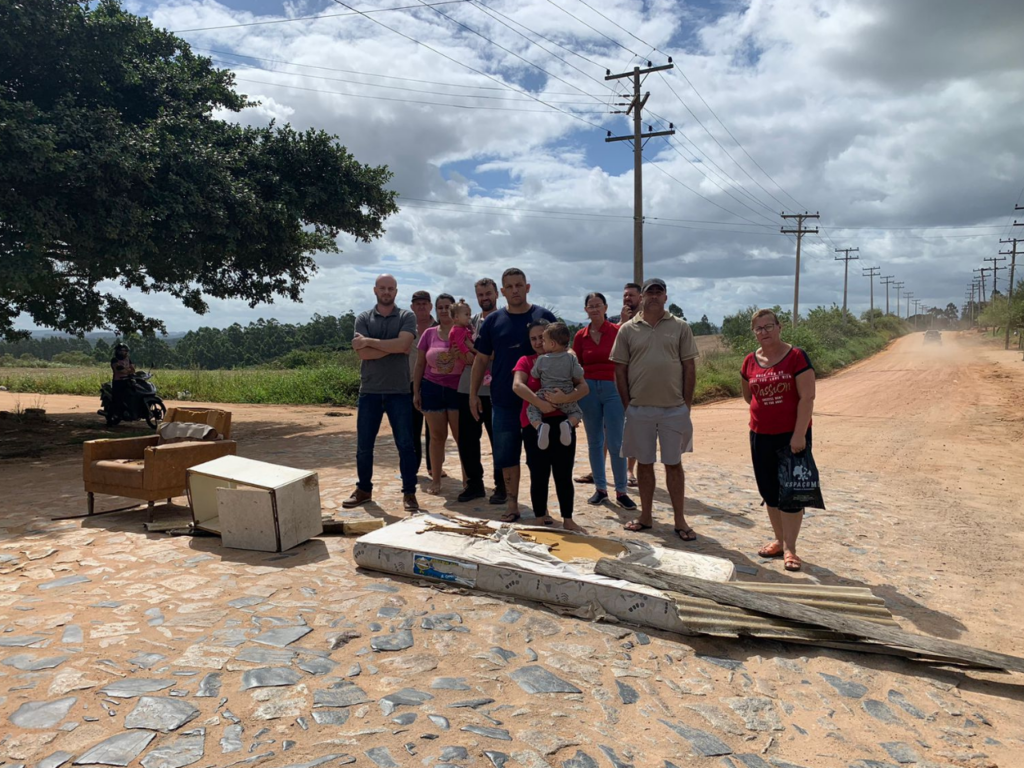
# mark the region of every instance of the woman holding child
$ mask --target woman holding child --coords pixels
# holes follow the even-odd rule
[[[529,326],[529,338],[534,354],[522,357],[514,367],[513,391],[524,401],[520,417],[531,480],[531,503],[538,522],[549,526],[554,524],[547,505],[549,478],[553,477],[564,529],[583,531],[573,519],[574,489],[572,477],[576,446],[575,427],[580,418],[577,402],[587,394],[588,386],[578,362],[568,351],[570,339],[568,328],[562,323],[550,323],[542,318]],[[503,522],[515,522],[520,516],[503,518]],[[566,406],[564,411],[555,406]]]
[[[456,330],[453,308],[455,301],[451,294],[442,293],[436,298],[435,308],[438,325],[423,331],[417,346],[419,353],[413,378],[413,405],[423,413],[429,428],[429,448],[431,483],[426,492],[435,495],[440,494],[446,442],[450,428],[453,437],[457,443],[459,410],[457,390],[462,371],[472,360],[472,353],[466,341],[464,331]]]

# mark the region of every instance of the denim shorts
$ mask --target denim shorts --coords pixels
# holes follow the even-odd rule
[[[492,401],[492,442],[495,467],[500,470],[520,466],[522,446],[521,406],[510,407],[500,406]]]
[[[421,382],[420,392],[421,400],[421,409],[423,413],[454,411],[459,411],[458,393],[456,389],[439,385],[424,378]]]

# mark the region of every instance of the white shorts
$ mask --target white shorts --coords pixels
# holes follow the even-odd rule
[[[621,457],[634,458],[641,464],[652,464],[656,462],[659,445],[661,463],[668,465],[680,464],[683,452],[693,452],[693,429],[689,408],[684,404],[677,407],[667,408],[648,406],[629,406],[625,413],[624,431],[621,452]]]

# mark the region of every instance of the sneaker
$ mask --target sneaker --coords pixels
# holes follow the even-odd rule
[[[608,498],[608,491],[596,490],[594,494],[588,499],[588,503],[592,505],[599,505]]]
[[[403,507],[406,512],[413,513],[419,512],[420,509],[417,498],[415,493],[403,494]]]
[[[466,488],[458,495],[457,500],[459,502],[467,502],[486,497],[486,491],[483,486],[471,486]]]
[[[637,506],[633,500],[626,494],[618,494],[616,498],[616,502],[621,508],[632,511],[637,509]]]
[[[572,441],[572,435],[573,427],[567,420],[560,423],[560,441],[563,446],[570,446]]]
[[[490,496],[489,503],[495,505],[502,505],[507,503],[507,493],[503,492],[499,492],[496,490],[494,494]]]
[[[342,502],[342,507],[345,509],[351,509],[372,500],[372,493],[364,491],[357,487],[348,499]]]
[[[537,447],[543,451],[549,447],[550,435],[550,425],[546,423],[542,423],[538,430]]]

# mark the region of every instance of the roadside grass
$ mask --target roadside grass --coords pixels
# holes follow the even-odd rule
[[[153,380],[164,399],[224,403],[322,405],[355,406],[358,397],[359,369],[348,361],[355,356],[348,352],[345,358],[336,357],[305,367],[276,368],[262,367],[227,370],[200,370],[160,369],[153,371]],[[17,393],[61,394],[99,397],[100,385],[110,379],[106,368],[90,367],[35,368],[0,368],[0,384]],[[718,339],[703,351],[698,364],[694,400],[699,403],[739,396],[741,391],[739,371],[744,357],[744,351],[732,351]],[[824,376],[880,351],[891,338],[890,334],[880,332],[847,337],[841,343],[825,344],[813,337],[793,338],[793,342],[806,349],[818,374]]]

